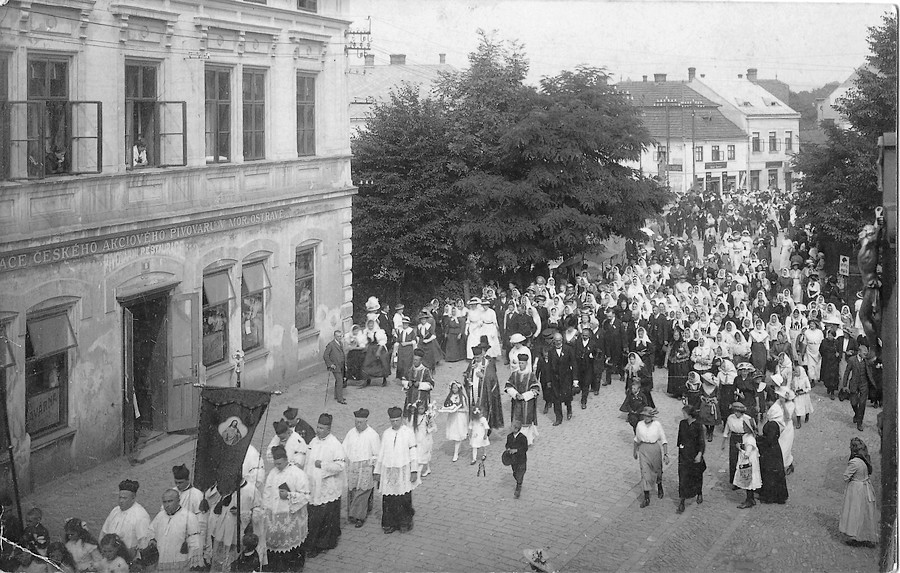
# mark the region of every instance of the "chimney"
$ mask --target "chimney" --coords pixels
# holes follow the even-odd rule
[[[643,77],[643,82],[647,82],[648,80],[648,76],[646,75],[641,76]]]
[[[390,65],[405,65],[406,61],[406,54],[390,54]]]
[[[749,68],[748,67],[746,76],[748,80],[752,82],[756,82],[757,80],[757,74],[758,70],[755,68]]]
[[[689,67],[688,70],[688,81],[694,81],[696,77],[696,68],[694,67]]]
[[[662,73],[655,73],[654,76],[654,82],[659,83],[667,82],[666,81],[666,74]]]
[[[703,79],[701,78],[705,78],[705,74],[700,74],[700,78]]]
[[[446,64],[446,54],[444,53],[439,53],[439,63],[442,64]]]
[[[743,79],[743,74],[739,74],[737,75],[738,79]]]
[[[364,61],[364,65],[367,66],[374,66],[375,64],[375,58],[374,54],[365,54]]]

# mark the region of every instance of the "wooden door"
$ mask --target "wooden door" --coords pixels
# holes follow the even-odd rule
[[[196,428],[198,424],[200,389],[194,385],[199,382],[200,338],[200,293],[187,293],[172,296],[170,306],[171,326],[169,343],[170,349],[170,383],[168,391],[167,423],[165,431],[172,432]]]
[[[123,370],[123,433],[124,451],[126,455],[131,454],[134,448],[135,424],[135,410],[136,399],[134,387],[134,354],[133,350],[134,342],[133,329],[134,319],[132,311],[127,307],[123,305],[123,355],[124,359]]]

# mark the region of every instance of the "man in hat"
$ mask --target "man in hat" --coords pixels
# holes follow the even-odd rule
[[[484,415],[491,430],[504,427],[500,395],[500,387],[497,375],[495,359],[486,356],[487,337],[479,344],[470,349],[473,357],[463,376],[464,384],[469,400],[470,409],[479,408]]]
[[[298,409],[293,407],[288,407],[283,413],[283,419],[291,429],[300,436],[305,443],[309,444],[316,435],[315,429],[307,422],[300,417],[299,414]]]
[[[301,469],[305,466],[307,454],[309,448],[306,443],[284,420],[273,423],[275,434],[269,444],[266,451],[266,459],[270,464],[274,463],[274,459],[272,455],[272,448],[279,445],[283,446],[287,452],[289,461]]]
[[[150,517],[146,510],[136,500],[136,495],[140,484],[135,480],[126,479],[119,483],[118,505],[111,510],[101,529],[100,538],[107,534],[113,533],[119,536],[132,555],[146,547],[150,539],[149,535]]]
[[[175,488],[169,488],[162,493],[162,509],[150,523],[148,547],[155,547],[159,554],[157,571],[187,573],[191,567],[200,567],[204,566],[200,526],[194,513],[181,505],[181,492]]]
[[[593,389],[597,393],[599,393],[599,379],[597,379],[595,372],[596,355],[602,352],[598,349],[597,342],[593,337],[593,333],[589,327],[585,327],[578,333],[573,341],[573,345],[577,367],[575,377],[583,383],[581,390],[581,408],[586,410],[589,391]]]
[[[388,349],[393,349],[393,345],[395,340],[394,333],[393,322],[389,316],[390,306],[387,302],[381,304],[381,308],[377,317],[377,326],[386,333],[388,339],[387,346]]]
[[[395,340],[399,339],[399,334],[403,327],[403,321],[404,317],[405,305],[401,303],[397,303],[394,308],[394,314],[392,318],[392,322],[393,332]]]
[[[380,438],[377,432],[368,425],[369,410],[361,408],[354,413],[354,428],[350,429],[343,440],[343,447],[347,463],[348,499],[348,520],[358,528],[362,527],[372,508],[374,484],[374,466],[381,448]]]
[[[608,366],[606,369],[606,382],[602,385],[610,385],[613,371],[622,377],[624,364],[626,344],[626,337],[625,328],[620,319],[617,318],[612,307],[608,307],[606,311],[606,317],[601,327],[603,331],[603,338],[606,346],[604,350]]]
[[[269,536],[267,552],[269,571],[295,571],[302,570],[305,563],[304,544],[308,535],[308,505],[310,497],[310,485],[306,474],[299,468],[289,463],[286,451],[283,446],[275,446],[273,450],[274,466],[267,476],[263,497],[263,504],[265,511],[266,531],[279,534]]]
[[[413,361],[412,365],[403,375],[401,379],[401,383],[406,393],[404,408],[408,415],[408,408],[410,404],[415,404],[418,400],[422,400],[426,404],[430,402],[430,398],[434,383],[431,370],[423,364],[423,359],[425,355],[425,351],[417,347],[413,353]]]
[[[848,389],[850,396],[850,403],[854,412],[853,420],[859,432],[863,430],[863,423],[868,397],[868,389],[870,384],[874,384],[872,372],[872,367],[866,359],[868,355],[868,343],[865,337],[860,335],[857,340],[857,351],[855,356],[849,359],[842,378],[842,388]]]
[[[340,404],[347,404],[343,397],[343,389],[346,385],[346,360],[343,345],[343,332],[340,330],[335,330],[333,334],[333,340],[328,343],[323,354],[323,359],[329,372],[334,376],[334,398]]]
[[[330,414],[324,413],[319,416],[316,431],[318,437],[311,442],[305,470],[309,478],[311,491],[309,510],[309,532],[307,556],[311,558],[322,552],[336,547],[341,533],[340,527],[341,497],[346,484],[346,463],[344,450],[340,442],[331,432],[332,418]]]
[[[382,491],[382,528],[386,535],[398,530],[402,533],[412,529],[414,512],[411,495],[418,478],[418,461],[415,435],[410,427],[403,424],[402,411],[399,407],[392,407],[387,410],[391,426],[382,433],[381,446],[375,465],[374,472],[375,485]],[[383,475],[389,475],[390,479],[381,480]]]

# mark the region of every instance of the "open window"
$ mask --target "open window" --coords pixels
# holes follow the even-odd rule
[[[271,285],[263,260],[250,263],[245,263],[242,268],[241,299],[242,322],[241,327],[242,351],[247,352],[262,347],[264,343],[265,315],[266,295]]]
[[[26,324],[25,356],[26,360],[26,431],[33,437],[67,425],[68,420],[68,392],[70,368],[69,350],[77,345],[75,334],[70,322],[67,309],[59,309],[53,312],[27,317]]]
[[[125,163],[128,168],[180,166],[186,165],[186,103],[182,101],[158,101],[157,96],[157,87],[159,71],[157,64],[150,62],[128,62],[125,67],[125,136]]]
[[[230,301],[234,299],[235,295],[228,270],[217,272],[205,275],[203,279],[202,304],[202,357],[203,365],[207,367],[224,362],[229,356],[229,329]]]

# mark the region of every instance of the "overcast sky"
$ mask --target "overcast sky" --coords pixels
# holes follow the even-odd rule
[[[406,53],[408,63],[438,63],[438,53],[447,53],[447,62],[459,68],[467,67],[467,55],[477,47],[477,29],[496,30],[500,39],[522,41],[531,64],[530,81],[582,64],[606,67],[617,79],[641,80],[641,76],[665,72],[670,80],[685,80],[690,65],[709,77],[734,77],[752,67],[758,68],[760,78],[779,78],[796,91],[818,87],[830,81],[843,81],[867,56],[867,27],[879,24],[888,4],[836,3],[638,2],[587,0],[350,0],[349,15],[354,28],[366,28],[366,17],[371,16],[372,40],[376,63],[387,63],[390,53]]]

